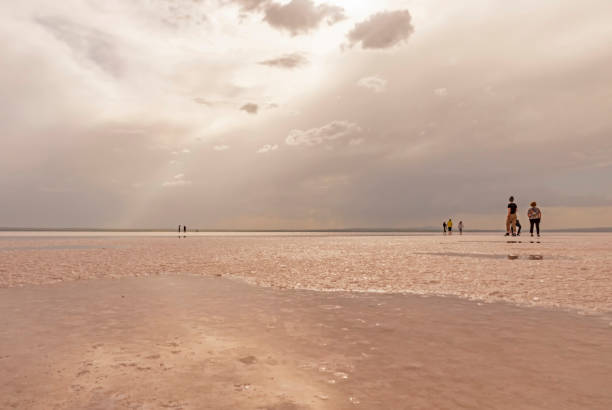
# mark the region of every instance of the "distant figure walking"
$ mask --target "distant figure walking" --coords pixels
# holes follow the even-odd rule
[[[449,235],[452,235],[452,230],[453,224],[452,219],[449,218],[448,222],[447,223],[447,224]]]
[[[184,224],[183,226],[183,233],[186,233],[187,229],[187,228]]]
[[[461,221],[458,223],[458,227],[460,235],[462,235],[463,227],[464,226],[463,221]]]
[[[509,199],[507,219],[506,220],[506,232],[505,236],[509,236],[512,231],[512,236],[516,236],[515,232],[516,228],[517,212],[517,206],[514,202],[514,198],[512,195]]]
[[[517,232],[517,236],[521,236],[520,235],[522,228],[522,227],[519,220],[518,219],[517,217],[516,223],[516,227],[518,228]]]
[[[530,208],[527,213],[530,223],[530,233],[533,238],[533,229],[535,224],[537,232],[537,236],[540,237],[540,228],[541,214],[541,210],[537,206],[537,202],[532,202]]]
[[[442,225],[443,227],[443,231],[445,235],[447,231],[447,225],[445,220]]]

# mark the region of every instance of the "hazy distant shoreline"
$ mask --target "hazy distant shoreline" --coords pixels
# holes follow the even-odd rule
[[[334,229],[189,229],[189,232],[195,232],[212,233],[216,232],[227,233],[233,232],[242,233],[254,232],[259,233],[325,233],[429,233],[441,232],[441,228],[425,227],[423,228],[356,228]],[[0,227],[0,232],[165,232],[176,233],[178,229],[131,229],[109,228],[78,228],[74,227],[66,228],[56,228]],[[612,227],[601,227],[599,228],[583,228],[549,229],[545,232],[562,233],[608,233],[612,232]],[[492,233],[503,232],[503,229],[467,229],[463,232],[484,233]]]

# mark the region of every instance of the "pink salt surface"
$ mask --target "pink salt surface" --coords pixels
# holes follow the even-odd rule
[[[241,278],[250,283],[268,287],[334,291],[338,290],[441,295],[452,295],[489,302],[505,301],[517,304],[567,308],[590,312],[612,312],[612,234],[545,235],[539,243],[531,243],[532,238],[523,235],[515,244],[498,235],[463,235],[364,236],[352,235],[188,235],[185,239],[174,236],[90,236],[12,237],[6,234],[0,240],[0,288],[100,278],[170,274],[221,275]]]
[[[162,276],[142,278],[102,279],[0,289],[0,398],[0,408],[38,410],[61,409],[126,409],[224,410],[247,409],[283,410],[406,409],[545,409],[608,410],[612,408],[610,377],[612,373],[612,328],[598,316],[498,303],[486,305],[458,298],[427,298],[411,295],[283,290],[253,286],[224,278],[187,275]]]

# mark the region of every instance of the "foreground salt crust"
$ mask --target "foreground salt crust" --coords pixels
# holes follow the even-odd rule
[[[533,309],[498,303],[487,306],[458,298],[423,298],[411,295],[281,290],[254,286],[224,278],[183,275],[161,275],[157,277],[106,279],[0,289],[0,340],[0,408],[41,410],[56,409],[221,409],[327,410],[378,409],[568,409],[611,410],[610,376],[612,372],[612,328],[597,315],[584,316],[552,309]]]
[[[0,243],[0,287],[9,287],[106,277],[141,276],[168,274],[224,275],[240,278],[261,286],[329,291],[344,290],[364,292],[409,293],[429,295],[451,295],[486,301],[506,301],[519,304],[561,307],[593,312],[611,312],[612,305],[612,234],[576,235],[546,235],[539,244],[527,237],[512,241],[497,235],[431,236],[340,236],[270,235],[161,237],[91,237],[1,238]]]

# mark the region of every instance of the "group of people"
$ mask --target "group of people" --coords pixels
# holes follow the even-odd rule
[[[508,210],[506,221],[506,232],[505,236],[520,236],[522,227],[518,218],[517,213],[518,207],[512,195],[509,199]],[[537,202],[531,202],[530,207],[527,212],[527,215],[530,222],[530,233],[533,238],[534,234],[534,228],[535,226],[537,236],[540,237],[540,224],[542,216],[542,212],[537,206]],[[442,225],[444,234],[452,235],[453,227],[453,222],[450,217],[448,221],[444,221]],[[464,225],[462,220],[458,224],[459,235],[462,235]]]
[[[442,225],[444,234],[449,233],[447,234],[452,235],[453,223],[451,218],[450,217],[448,221],[444,221]],[[459,234],[462,235],[463,229],[463,225],[464,227],[463,221],[459,221],[458,226]]]
[[[521,229],[521,225],[517,215],[517,211],[518,207],[512,195],[509,199],[508,210],[506,221],[506,232],[505,236],[520,236]],[[537,236],[540,237],[540,224],[542,216],[541,210],[537,207],[537,203],[535,201],[530,203],[530,207],[527,212],[527,215],[530,222],[530,233],[533,238],[535,225]],[[515,233],[517,229],[519,230]]]

